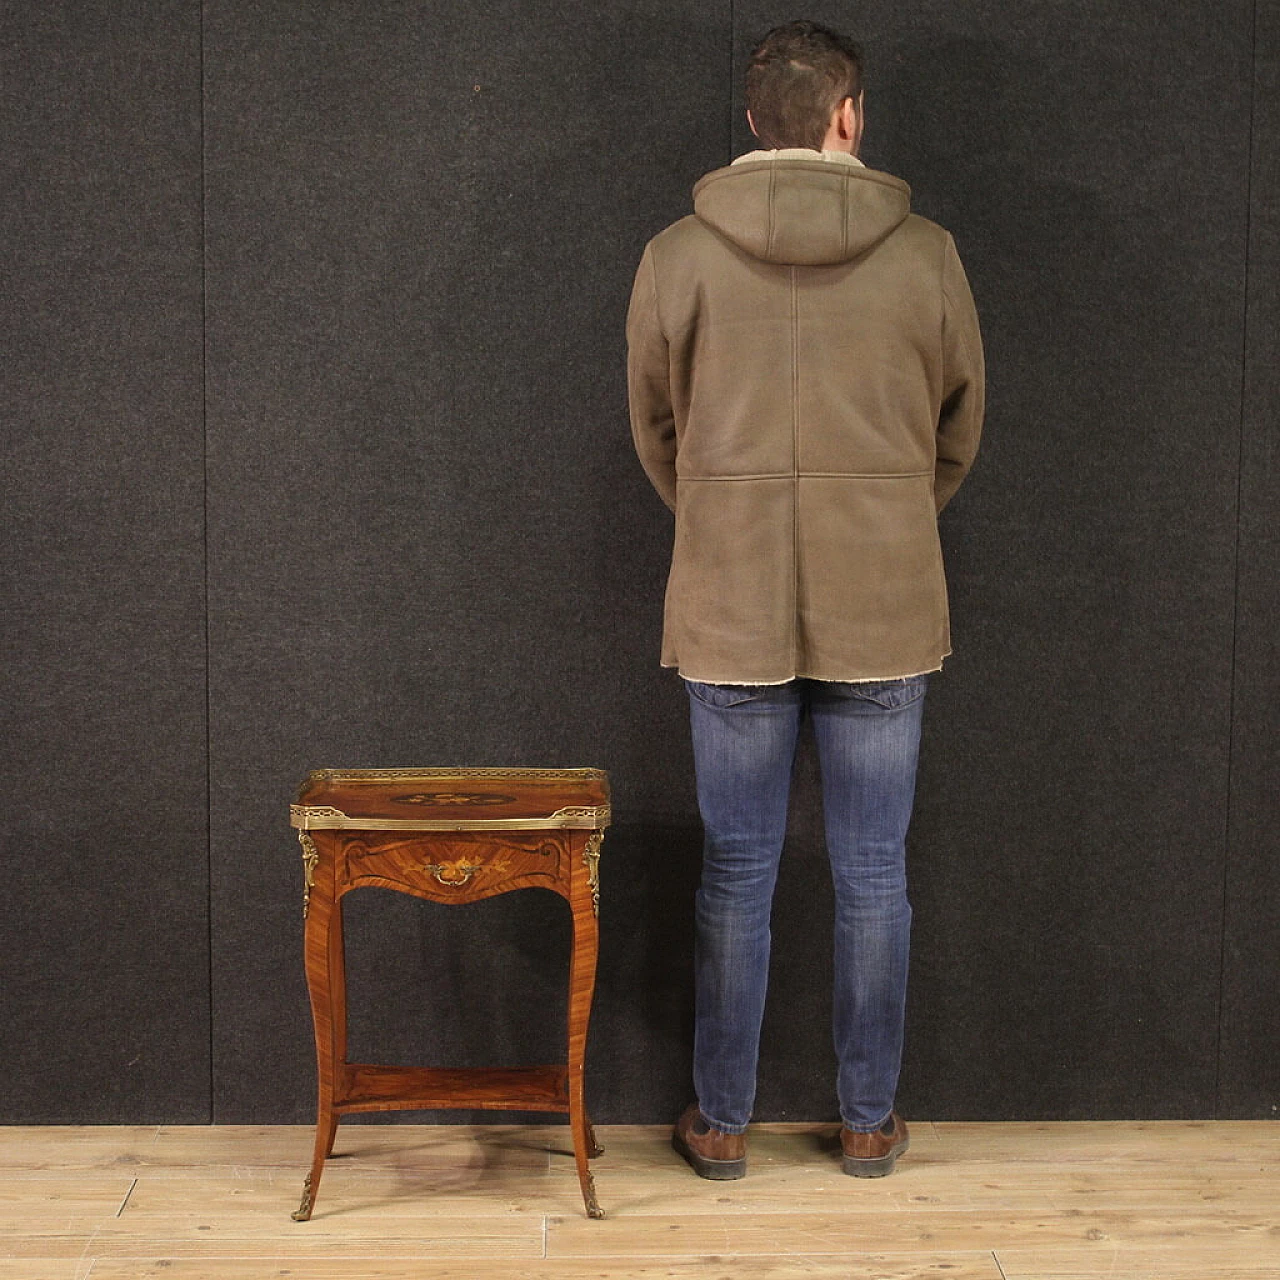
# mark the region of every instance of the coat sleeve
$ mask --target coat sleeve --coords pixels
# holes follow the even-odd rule
[[[668,342],[662,330],[657,308],[656,273],[652,249],[650,245],[645,251],[637,271],[627,317],[626,329],[628,348],[628,395],[632,436],[640,462],[663,501],[674,511],[676,503],[676,435],[670,386]]]
[[[952,238],[947,235],[943,271],[943,397],[936,437],[936,456],[934,480],[935,507],[939,513],[961,485],[976,455],[984,416],[985,392],[984,358],[977,314],[972,295]]]

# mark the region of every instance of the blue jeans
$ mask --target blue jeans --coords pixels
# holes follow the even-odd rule
[[[703,1117],[717,1130],[743,1133],[753,1108],[760,1032],[768,977],[771,905],[785,833],[790,785],[799,731],[806,713],[812,720],[819,754],[826,836],[835,893],[833,1034],[838,1064],[837,1092],[842,1120],[851,1130],[878,1129],[892,1111],[901,1062],[911,915],[906,893],[905,840],[913,803],[926,675],[875,683],[840,683],[800,679],[774,686],[712,685],[687,680],[698,797],[705,833],[703,871],[696,902],[694,1086]]]

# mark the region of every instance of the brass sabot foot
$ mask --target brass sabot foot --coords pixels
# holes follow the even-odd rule
[[[587,1216],[592,1219],[604,1219],[605,1213],[597,1199],[593,1177],[589,1172],[585,1178],[583,1189]]]
[[[312,1178],[310,1174],[305,1177],[302,1198],[299,1208],[291,1214],[292,1220],[298,1222],[308,1221],[311,1217],[312,1207]]]

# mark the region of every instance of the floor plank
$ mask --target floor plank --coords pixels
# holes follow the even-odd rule
[[[309,1258],[277,1259],[269,1263],[252,1259],[144,1261],[130,1258],[97,1263],[89,1280],[321,1280],[597,1280],[604,1275],[610,1280],[1001,1280],[998,1268],[989,1254],[975,1257],[964,1255],[936,1255],[905,1260],[851,1254],[828,1259],[706,1257],[671,1263],[605,1263],[549,1259],[527,1262],[488,1262],[480,1273],[473,1262],[425,1262],[419,1259],[354,1259],[338,1261]]]
[[[145,1152],[154,1145],[158,1131],[155,1126],[7,1126],[0,1129],[0,1172],[52,1170],[64,1175],[68,1171],[88,1169],[114,1169],[118,1171],[130,1171],[135,1164],[143,1161]]]
[[[420,1216],[400,1217],[358,1215],[330,1220],[317,1218],[306,1224],[291,1223],[285,1215],[257,1218],[236,1215],[177,1215],[159,1220],[126,1216],[100,1225],[88,1247],[95,1257],[157,1256],[174,1257],[245,1257],[274,1258],[286,1255],[332,1257],[376,1256],[381,1252],[393,1257],[542,1257],[544,1250],[542,1215],[437,1218]]]
[[[668,1213],[656,1222],[650,1217],[618,1216],[601,1224],[570,1217],[548,1220],[547,1256],[674,1254],[733,1252],[740,1255],[776,1253],[780,1233],[785,1233],[789,1253],[845,1253],[855,1246],[880,1252],[926,1248],[947,1251],[999,1250],[1002,1258],[1006,1251],[1056,1247],[1066,1250],[1095,1243],[1093,1269],[1098,1269],[1097,1254],[1114,1254],[1120,1247],[1146,1249],[1157,1246],[1184,1252],[1191,1237],[1200,1249],[1251,1247],[1262,1249],[1273,1231],[1271,1214],[1237,1214],[1217,1209],[1168,1217],[1120,1212],[1004,1214],[976,1211],[887,1214],[858,1220],[834,1210],[819,1214],[724,1215]]]
[[[90,1262],[76,1258],[0,1258],[0,1280],[82,1280],[88,1273]]]
[[[1166,1268],[1159,1271],[1098,1271],[1067,1273],[1039,1273],[1020,1275],[1018,1280],[1164,1280],[1171,1274]],[[1236,1267],[1218,1268],[1214,1266],[1199,1266],[1192,1273],[1199,1280],[1276,1280],[1280,1272],[1274,1267],[1240,1269]]]
[[[53,1261],[78,1258],[85,1254],[93,1238],[94,1232],[81,1226],[71,1226],[64,1229],[48,1228],[44,1230],[16,1230],[0,1235],[0,1262],[13,1266],[26,1261]]]
[[[1094,1247],[1000,1248],[996,1255],[1006,1280],[1043,1280],[1047,1276],[1059,1280],[1081,1280],[1103,1274],[1109,1277],[1127,1272],[1151,1276],[1158,1280],[1220,1280],[1221,1275],[1241,1271],[1252,1280],[1251,1272],[1259,1272],[1268,1280],[1280,1278],[1280,1241],[1263,1237],[1205,1240],[1190,1232],[1181,1242],[1167,1243],[1130,1242],[1103,1244]]]
[[[105,1176],[78,1174],[73,1176],[45,1174],[36,1178],[10,1177],[0,1176],[0,1243],[10,1231],[26,1233],[35,1228],[54,1229],[57,1224],[93,1223],[120,1212],[134,1186],[135,1179],[125,1176]]]
[[[1157,1162],[1190,1157],[1198,1163],[1280,1162],[1280,1126],[1273,1123],[1244,1121],[1075,1121],[1071,1122],[934,1122],[937,1145],[929,1148],[925,1158],[952,1161],[958,1158],[1018,1162],[1043,1158],[1044,1150],[1051,1149],[1056,1162],[1086,1161],[1092,1163],[1121,1158]]]

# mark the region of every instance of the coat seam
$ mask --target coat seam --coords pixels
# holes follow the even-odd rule
[[[945,400],[946,362],[946,354],[949,335],[948,315],[954,304],[944,282],[941,289],[942,308],[941,306],[940,345],[939,357]]]
[[[656,270],[656,255],[650,248],[649,260],[653,286],[653,309],[659,332],[665,341],[670,341],[663,323],[660,310],[658,280]]]
[[[944,302],[943,315],[944,337],[944,359],[945,357],[945,332],[947,324],[948,307],[953,310],[957,308],[957,303],[943,283],[942,294]],[[975,353],[971,338],[968,334],[962,331],[960,337],[960,341],[966,357],[971,363],[975,363]]]
[[[941,279],[941,290],[943,301],[943,360],[945,365],[946,335],[948,312],[961,309],[956,298],[947,287],[947,277],[952,257],[959,263],[959,255],[954,243],[954,239],[949,233],[944,241],[943,264]],[[975,352],[971,335],[962,327],[960,333],[960,340],[965,356],[971,364],[976,363]]]
[[[771,168],[770,172],[767,205],[768,216],[766,234],[765,255],[767,261],[772,259],[773,238],[775,225],[774,192],[776,177],[776,170]]]
[[[806,478],[866,479],[870,480],[932,477],[934,472],[929,469],[906,472],[876,473],[801,471],[797,469],[789,473],[753,473],[737,475],[683,475],[676,477],[682,482],[698,482],[702,483],[765,480],[786,480]]]
[[[847,259],[849,255],[849,221],[850,199],[850,186],[846,176],[846,181],[842,184],[843,203],[842,260]]]
[[[792,461],[793,480],[792,579],[793,598],[792,615],[792,666],[798,666],[800,619],[799,578],[799,454],[800,448],[798,342],[798,305],[797,268],[793,265],[790,269],[791,303],[791,327],[793,456]]]

